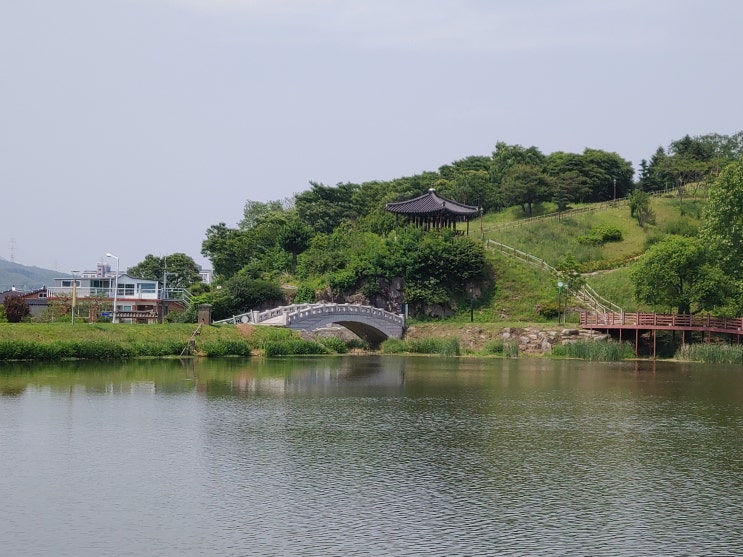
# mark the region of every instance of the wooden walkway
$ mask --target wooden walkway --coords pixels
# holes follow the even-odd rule
[[[580,326],[584,329],[618,332],[620,343],[624,331],[634,331],[635,343],[635,354],[638,354],[639,337],[641,331],[652,331],[653,343],[653,357],[656,357],[656,339],[658,331],[678,331],[682,333],[682,343],[686,341],[685,332],[701,332],[705,334],[705,338],[709,340],[711,334],[724,334],[736,339],[739,344],[743,333],[743,318],[718,318],[710,316],[671,314],[643,313],[605,313],[584,311],[580,313]]]

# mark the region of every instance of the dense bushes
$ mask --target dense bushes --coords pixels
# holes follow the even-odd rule
[[[587,234],[578,237],[577,240],[579,244],[600,245],[610,242],[618,242],[622,240],[622,232],[617,227],[610,225],[603,225],[595,227]]]

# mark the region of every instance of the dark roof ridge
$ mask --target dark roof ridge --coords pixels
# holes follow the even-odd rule
[[[445,212],[459,216],[469,216],[471,217],[479,215],[480,211],[479,207],[463,204],[440,195],[436,192],[435,188],[430,188],[426,194],[404,201],[389,203],[385,206],[386,210],[394,213],[411,214],[429,214]]]

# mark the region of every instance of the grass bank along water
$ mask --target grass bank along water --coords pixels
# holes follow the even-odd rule
[[[257,353],[272,355],[303,354],[328,354],[346,351],[347,345],[341,342],[303,340],[297,332],[287,329],[268,327],[236,326],[209,326],[197,328],[196,324],[156,324],[146,325],[102,323],[88,324],[53,323],[49,324],[23,323],[14,324],[2,323],[0,327],[0,360],[55,360],[68,358],[91,359],[120,359],[142,357],[164,357],[190,355],[211,357],[218,356],[246,356]]]
[[[150,357],[175,357],[186,355],[210,357],[259,355],[280,356],[323,354],[343,354],[352,349],[366,349],[365,343],[334,337],[311,337],[288,329],[247,325],[201,327],[195,336],[196,324],[139,325],[119,324],[92,324],[72,325],[68,323],[38,324],[0,324],[0,360],[47,360],[74,359],[105,360]],[[607,336],[568,328],[551,328],[542,324],[533,325],[503,324],[424,323],[410,327],[404,340],[389,340],[382,345],[382,353],[415,353],[448,356],[470,355],[514,358],[525,355],[561,357],[608,361],[635,357],[631,346],[608,340]],[[676,359],[714,363],[743,363],[743,346],[687,344],[674,355]]]

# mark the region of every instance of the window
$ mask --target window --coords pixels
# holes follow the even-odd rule
[[[139,293],[143,293],[154,294],[156,291],[156,284],[154,283],[138,283],[137,286],[137,290]]]
[[[134,283],[119,283],[117,291],[118,295],[130,296],[134,296]]]

